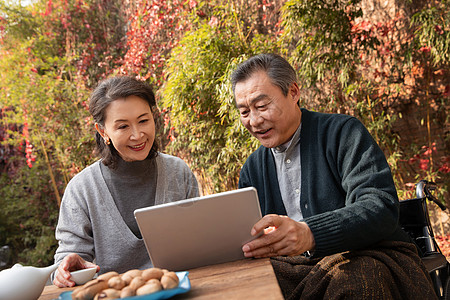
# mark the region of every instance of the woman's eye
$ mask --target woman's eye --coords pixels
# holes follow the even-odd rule
[[[149,121],[149,119],[142,119],[144,120],[140,120],[139,123],[145,123]]]
[[[118,126],[118,129],[123,129],[127,128],[127,125],[122,125]]]

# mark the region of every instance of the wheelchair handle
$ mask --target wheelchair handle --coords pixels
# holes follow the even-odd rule
[[[432,193],[436,188],[436,183],[427,181],[428,180],[421,180],[416,186],[416,194],[417,198],[426,198],[432,201],[436,204],[438,205],[441,210],[446,210],[446,206],[437,199]]]

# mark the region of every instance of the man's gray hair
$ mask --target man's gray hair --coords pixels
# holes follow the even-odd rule
[[[233,94],[235,94],[235,87],[237,83],[247,80],[250,76],[259,71],[265,71],[273,84],[280,87],[285,97],[287,96],[290,88],[293,83],[297,81],[296,73],[294,69],[287,60],[280,56],[275,54],[259,54],[250,58],[237,66],[236,70],[231,74],[231,79]]]

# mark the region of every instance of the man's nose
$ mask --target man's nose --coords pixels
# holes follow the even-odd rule
[[[263,122],[263,119],[259,112],[253,112],[251,113],[250,114],[249,121],[251,126],[257,126]]]

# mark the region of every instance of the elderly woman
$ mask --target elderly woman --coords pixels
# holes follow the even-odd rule
[[[179,158],[158,152],[158,148],[155,138],[156,133],[154,116],[156,105],[154,94],[150,86],[143,82],[130,77],[113,77],[101,82],[91,95],[89,109],[95,121],[96,137],[96,149],[101,158],[78,174],[67,185],[62,201],[56,235],[59,245],[55,255],[55,263],[60,263],[52,282],[59,287],[75,286],[74,282],[70,280],[70,271],[93,267],[102,273],[114,270],[120,273],[135,268],[148,268],[152,266],[134,216],[135,209],[199,196],[197,181],[192,172],[184,161]]]

